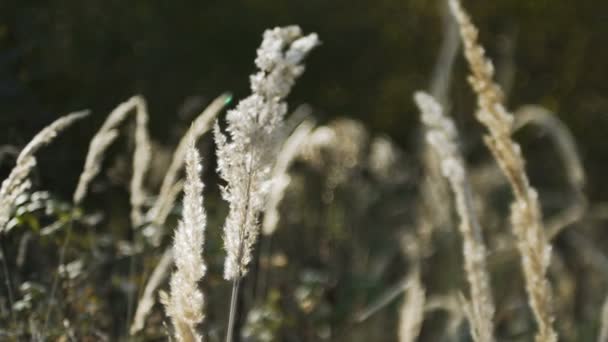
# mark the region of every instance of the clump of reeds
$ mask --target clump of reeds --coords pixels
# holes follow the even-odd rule
[[[182,218],[175,233],[173,247],[174,260],[177,267],[176,271],[172,274],[170,282],[170,293],[163,299],[168,316],[171,317],[175,331],[174,335],[177,340],[186,342],[202,340],[202,336],[197,331],[196,327],[204,318],[203,308],[204,304],[203,292],[198,288],[198,283],[206,273],[206,265],[203,258],[203,249],[206,224],[206,216],[203,206],[202,196],[203,184],[200,178],[200,174],[202,167],[199,153],[196,149],[194,140],[192,137],[187,145],[185,162],[186,174],[186,180],[184,184],[184,193]]]
[[[525,171],[525,162],[519,145],[511,139],[514,118],[504,107],[502,93],[498,85],[493,81],[494,69],[491,61],[485,57],[485,53],[478,41],[478,33],[469,16],[463,9],[458,0],[449,0],[450,8],[459,25],[465,55],[471,70],[469,81],[477,96],[478,109],[476,113],[477,119],[488,128],[489,134],[484,137],[484,141],[491,151],[510,184],[516,199],[511,207],[511,221],[521,256],[522,263],[530,305],[535,316],[539,331],[536,336],[536,341],[557,341],[557,335],[553,327],[554,315],[553,316],[551,287],[546,277],[547,269],[550,262],[551,249],[544,232],[542,217],[537,191],[531,187]]]
[[[295,25],[266,31],[255,61],[259,71],[250,78],[252,95],[241,101],[234,110],[229,111],[226,118],[230,140],[220,131],[219,124],[215,126],[215,139],[217,147],[218,171],[227,184],[223,189],[222,197],[229,202],[230,210],[224,226],[224,243],[227,254],[224,266],[224,278],[233,281],[233,290],[227,336],[227,341],[231,341],[240,279],[246,275],[252,256],[252,250],[259,233],[258,215],[264,208],[269,190],[279,139],[284,134],[282,130],[283,120],[287,110],[287,105],[284,100],[291,90],[296,80],[304,71],[303,60],[319,42],[316,34],[303,36],[300,28]]]
[[[471,192],[463,159],[459,150],[457,142],[458,138],[456,128],[452,120],[445,116],[441,107],[434,98],[423,92],[417,92],[414,98],[422,114],[422,120],[428,130],[426,135],[427,140],[439,157],[442,172],[449,182],[455,197],[457,212],[460,218],[459,230],[463,238],[464,266],[470,289],[470,300],[471,304],[467,311],[471,327],[472,336],[475,341],[493,341],[493,318],[495,310],[492,297],[489,277],[486,265],[486,250],[483,240],[481,228],[473,207]]]

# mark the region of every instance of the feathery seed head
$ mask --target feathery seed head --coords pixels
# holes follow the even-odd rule
[[[318,43],[318,37],[314,34],[303,37],[300,28],[295,26],[266,30],[255,61],[260,71],[250,77],[252,95],[243,100],[227,114],[227,132],[230,139],[223,134],[217,124],[214,129],[215,140],[217,145],[218,171],[227,184],[222,190],[223,198],[230,203],[230,210],[224,226],[224,239],[227,256],[224,271],[225,279],[234,279],[244,276],[247,271],[247,265],[251,259],[251,251],[259,233],[258,215],[264,208],[267,195],[271,186],[271,175],[282,132],[283,121],[287,108],[284,98],[288,95],[296,80],[303,73],[304,67],[301,63],[306,56]]]
[[[515,201],[512,206],[511,220],[518,243],[530,304],[538,326],[536,341],[557,341],[557,335],[553,327],[553,320],[551,287],[546,277],[550,254],[550,245],[545,236],[542,219],[542,215],[535,190],[530,185],[525,169],[525,163],[520,147],[511,137],[514,120],[513,116],[505,109],[501,88],[493,81],[494,69],[490,60],[486,58],[484,49],[478,41],[478,31],[458,0],[449,0],[450,9],[459,25],[462,40],[464,44],[464,53],[471,70],[469,81],[477,97],[478,110],[476,114],[477,119],[488,128],[489,134],[484,137],[484,141],[491,151],[504,174],[509,181],[515,197]]]
[[[40,148],[47,145],[60,133],[75,122],[83,118],[88,115],[89,111],[80,111],[64,116],[58,119],[38,133],[23,149],[17,159],[16,165],[10,173],[7,179],[3,181],[0,187],[0,233],[2,233],[13,209],[14,203],[18,196],[22,194],[30,188],[31,184],[28,178],[31,171],[36,166],[36,159],[34,155]]]
[[[427,128],[427,140],[441,160],[441,169],[443,174],[448,180],[455,196],[457,211],[461,221],[459,228],[463,241],[464,267],[470,287],[470,305],[467,311],[471,327],[471,332],[474,341],[480,341],[489,342],[494,340],[492,319],[495,309],[493,304],[488,272],[485,263],[485,247],[483,242],[481,229],[472,205],[470,187],[468,183],[463,159],[457,145],[458,134],[453,121],[443,113],[443,109],[433,97],[423,92],[417,92],[414,97],[416,102],[422,113],[422,120]]]
[[[194,138],[190,137],[185,156],[186,176],[184,187],[183,214],[175,234],[173,248],[175,263],[177,267],[176,271],[172,274],[170,282],[170,294],[165,300],[166,309],[174,324],[176,339],[180,341],[200,341],[201,337],[195,328],[204,318],[203,310],[204,302],[203,294],[198,287],[198,283],[206,273],[206,265],[203,258],[204,235],[206,227],[206,215],[204,211],[202,198],[203,184],[200,178],[201,166],[200,156],[195,146]]]

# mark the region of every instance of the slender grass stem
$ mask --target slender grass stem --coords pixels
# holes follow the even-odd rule
[[[237,308],[241,277],[236,277],[233,281],[231,300],[229,316],[227,331],[226,336],[226,342],[232,342],[233,340],[234,327],[236,318]]]
[[[12,310],[14,301],[14,298],[12,290],[12,286],[10,278],[10,274],[8,268],[8,264],[6,259],[6,255],[4,251],[4,247],[2,243],[0,243],[0,257],[2,260],[2,270],[4,275],[5,285],[7,290],[7,294],[10,307],[9,308],[9,313],[13,322],[16,323],[15,317]]]
[[[129,333],[130,323],[132,319],[134,307],[135,295],[134,297],[135,292],[128,286],[127,293],[127,311],[125,325],[125,335],[129,337],[128,341],[132,341],[131,335]],[[134,254],[129,257],[129,268],[128,281],[131,282],[135,278],[136,266],[136,254]]]
[[[65,256],[66,252],[71,236],[74,223],[74,214],[75,216],[77,211],[73,210],[70,216],[66,232],[66,235],[62,244],[59,254],[59,259],[58,268],[53,278],[53,281],[47,305],[47,310],[45,316],[44,326],[42,331],[47,331],[48,324],[53,306],[53,303],[59,282],[60,273],[60,269],[63,264],[65,260]]]

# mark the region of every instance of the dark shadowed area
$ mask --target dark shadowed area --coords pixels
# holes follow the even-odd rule
[[[66,1],[60,2],[5,0],[0,6],[0,143],[21,144],[58,115],[77,109],[91,108],[94,116],[80,131],[79,150],[71,149],[73,155],[60,157],[52,168],[81,163],[86,141],[110,109],[133,94],[143,94],[150,104],[152,136],[164,142],[170,139],[171,127],[181,124],[204,103],[224,91],[231,91],[239,98],[246,95],[256,47],[265,28],[296,23],[308,31],[318,32],[324,44],[310,59],[307,72],[290,99],[292,106],[306,102],[315,107],[315,115],[322,120],[342,116],[360,119],[373,131],[386,133],[407,147],[418,122],[411,95],[415,89],[427,88],[442,36],[440,7],[437,1],[410,0],[406,1],[185,1],[164,3],[152,1]],[[514,109],[523,104],[540,104],[558,113],[577,138],[596,197],[605,186],[599,180],[605,171],[602,159],[608,155],[608,146],[603,138],[608,125],[608,83],[604,81],[607,73],[608,3],[593,0],[567,1],[500,1],[467,3],[482,33],[481,40],[509,84],[509,106]],[[471,92],[463,80],[466,67],[459,57],[450,98],[456,107],[471,108]],[[475,126],[471,113],[458,111],[456,117],[465,131]],[[63,175],[51,181],[61,182]]]

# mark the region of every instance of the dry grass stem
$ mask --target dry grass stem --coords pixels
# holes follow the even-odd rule
[[[604,302],[603,306],[602,307],[601,317],[600,324],[601,322],[600,331],[598,337],[598,342],[608,342],[608,297],[607,297]]]
[[[197,140],[211,129],[217,116],[224,107],[231,101],[231,94],[222,94],[209,104],[206,108],[192,123],[188,131],[181,140],[173,155],[171,163],[163,180],[158,197],[154,204],[147,214],[148,221],[152,222],[158,226],[162,226],[166,218],[166,214],[171,208],[175,200],[174,193],[175,186],[178,182],[179,174],[183,167],[184,163],[184,159],[190,139]]]
[[[459,24],[465,55],[471,68],[470,84],[477,95],[478,103],[477,119],[486,126],[490,134],[484,137],[485,142],[490,149],[503,172],[509,181],[516,199],[511,207],[511,221],[521,256],[522,263],[530,305],[534,314],[539,330],[536,335],[536,342],[550,342],[558,340],[553,326],[554,317],[552,305],[552,291],[546,275],[550,261],[551,247],[545,236],[537,191],[531,187],[525,171],[525,163],[519,145],[511,139],[514,117],[504,108],[502,91],[493,80],[494,72],[493,64],[485,57],[485,52],[478,42],[478,31],[457,0],[450,0],[451,11]]]
[[[562,165],[566,173],[567,180],[572,192],[571,202],[569,206],[547,220],[546,225],[547,237],[550,241],[566,227],[578,221],[583,217],[587,210],[588,202],[583,190],[586,182],[584,168],[580,158],[575,140],[568,128],[558,118],[545,108],[535,105],[526,105],[519,108],[515,114],[514,130],[518,130],[526,126],[532,125],[537,126],[545,130],[553,142],[558,153],[562,161]]]
[[[405,297],[400,309],[399,326],[398,334],[400,342],[413,342],[417,340],[423,323],[425,310],[425,291],[421,283],[419,271],[415,270],[411,276],[409,282],[408,287],[405,292]]]
[[[165,223],[172,209],[174,208],[174,204],[176,201],[183,188],[184,180],[178,180],[173,186],[170,191],[167,195],[165,200],[163,200],[163,206],[161,207],[155,220],[155,223],[161,225]]]
[[[115,140],[119,136],[118,128],[122,123],[126,119],[133,109],[137,109],[136,114],[136,149],[133,164],[133,179],[131,185],[131,202],[136,204],[138,213],[143,202],[143,180],[148,167],[150,144],[146,125],[148,120],[144,100],[139,96],[135,96],[122,103],[111,112],[101,127],[92,139],[89,146],[84,168],[81,174],[75,191],[73,195],[73,202],[78,205],[83,201],[87,194],[90,183],[99,172],[101,168],[104,155],[107,149]],[[133,212],[131,216],[139,220],[137,212]]]
[[[173,252],[172,248],[166,248],[168,249],[164,252],[149,278],[147,282],[142,295],[138,302],[138,304],[130,330],[130,334],[136,334],[144,328],[146,319],[147,318],[155,303],[155,297],[156,291],[167,277],[170,269],[173,264]]]
[[[289,167],[297,156],[301,147],[314,128],[314,122],[311,120],[304,120],[294,131],[284,143],[277,156],[277,161],[273,170],[272,180],[273,179],[272,187],[268,196],[262,227],[262,231],[264,235],[272,235],[276,229],[280,218],[279,205],[291,180],[288,171]]]
[[[458,55],[458,51],[460,47],[460,42],[457,25],[450,13],[448,5],[444,2],[441,9],[441,19],[443,28],[441,45],[439,49],[438,56],[434,67],[429,89],[430,94],[445,108],[449,108],[449,93],[452,77],[454,64]]]
[[[134,96],[136,110],[135,147],[133,158],[132,175],[130,186],[131,222],[133,227],[138,227],[144,223],[144,215],[142,207],[146,200],[147,196],[144,185],[146,174],[149,168],[151,153],[151,144],[148,129],[148,123],[149,117],[146,104],[142,96]]]
[[[444,114],[440,105],[428,94],[418,91],[415,95],[415,100],[422,114],[422,120],[427,128],[427,140],[441,160],[441,170],[449,182],[455,197],[457,212],[460,218],[459,228],[463,239],[464,263],[467,278],[470,288],[470,299],[471,305],[469,315],[473,339],[478,342],[493,341],[493,318],[495,310],[493,302],[488,272],[485,261],[487,256],[480,225],[477,216],[474,211],[470,188],[463,159],[457,145],[458,137],[454,123]]]
[[[206,108],[193,122],[190,128],[181,140],[173,155],[172,161],[166,175],[163,180],[158,198],[151,209],[147,212],[147,219],[151,221],[158,227],[164,225],[171,211],[178,196],[181,192],[183,188],[183,181],[178,180],[179,173],[183,166],[188,144],[190,139],[198,140],[203,135],[210,130],[213,122],[219,113],[230,101],[231,96],[228,94],[222,94],[209,104]],[[172,259],[172,255],[171,251],[166,251],[157,265],[145,286],[143,294],[139,301],[131,328],[131,334],[135,334],[142,329],[155,301],[154,296],[161,283],[167,275]],[[152,231],[153,240],[158,241],[161,233]]]
[[[217,123],[214,128],[219,174],[227,183],[222,192],[222,196],[229,204],[229,213],[224,226],[224,245],[227,255],[224,266],[224,278],[233,281],[233,287],[226,338],[227,342],[232,342],[240,280],[248,272],[248,265],[252,258],[252,250],[259,234],[258,216],[265,206],[271,183],[272,171],[276,160],[277,144],[284,135],[284,119],[287,109],[285,99],[290,92],[296,80],[304,71],[303,61],[311,50],[319,44],[317,34],[303,36],[299,26],[289,26],[265,31],[262,43],[257,51],[256,64],[258,72],[250,77],[251,95],[243,100],[227,114],[227,129],[230,139],[222,133]]]

